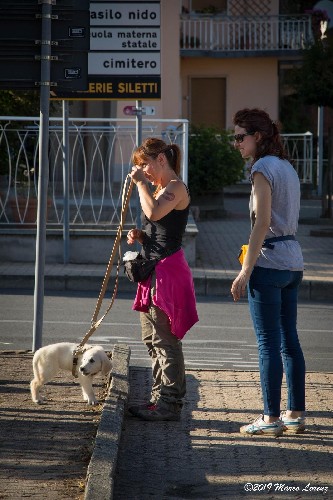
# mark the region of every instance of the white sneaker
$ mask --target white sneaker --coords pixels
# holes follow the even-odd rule
[[[283,435],[283,425],[280,419],[272,423],[266,423],[263,419],[263,415],[261,415],[251,424],[245,425],[240,428],[240,432],[244,434],[255,435],[270,435],[276,437]]]
[[[305,418],[303,417],[299,417],[294,419],[289,417],[287,417],[285,412],[282,412],[280,418],[281,419],[283,426],[283,430],[294,434],[303,433],[305,430]]]

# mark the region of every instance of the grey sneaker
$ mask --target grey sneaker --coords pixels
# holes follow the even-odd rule
[[[285,412],[282,412],[280,418],[281,419],[283,426],[283,430],[291,434],[293,434],[304,433],[305,429],[305,418],[303,417],[299,417],[294,419],[286,416]]]
[[[277,437],[283,435],[283,428],[281,420],[271,423],[266,423],[263,419],[263,415],[261,415],[251,424],[245,425],[240,428],[240,432],[244,434],[255,435],[265,435]]]
[[[146,410],[155,405],[155,403],[151,401],[147,403],[145,403],[139,404],[128,407],[128,411],[134,416],[138,416],[138,412],[142,410]]]
[[[136,416],[144,420],[149,421],[179,421],[181,416],[181,411],[173,411],[169,409],[156,404],[145,408],[146,409],[140,409],[136,414]]]

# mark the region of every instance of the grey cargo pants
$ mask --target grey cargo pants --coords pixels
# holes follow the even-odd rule
[[[142,330],[142,339],[148,350],[152,363],[152,376],[153,380],[151,396],[151,401],[166,407],[170,406],[180,410],[183,404],[182,399],[185,395],[186,391],[185,370],[184,360],[182,348],[182,343],[176,336],[171,333],[169,319],[165,313],[151,302],[148,313],[140,313],[140,319]],[[151,289],[151,298],[154,293],[154,288]]]

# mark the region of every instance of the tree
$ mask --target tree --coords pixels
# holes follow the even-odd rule
[[[2,90],[0,93],[0,107],[2,116],[39,116],[39,92],[35,91],[25,91],[15,92],[11,90]]]
[[[324,43],[320,40],[316,40],[314,44],[304,51],[302,65],[301,67],[294,70],[294,84],[295,88],[303,102],[307,104],[312,104],[318,106],[333,108],[333,46],[332,39],[329,43]]]
[[[0,104],[1,116],[39,116],[40,110],[40,95],[39,91],[35,90],[24,91],[0,90]],[[57,101],[50,101],[50,110],[54,112],[56,111],[59,105]]]
[[[40,113],[40,96],[39,91],[24,91],[0,90],[0,104],[1,116],[29,116],[38,117]],[[4,175],[8,174],[9,164],[8,166],[9,159],[9,155],[13,155],[13,158],[20,145],[18,139],[14,139],[9,148],[5,140],[0,137],[0,175]],[[58,104],[52,101],[50,104],[50,108],[55,111]],[[15,121],[15,127],[20,128],[23,124]]]
[[[294,70],[293,75],[293,81],[294,87],[300,98],[306,104],[315,105],[319,108],[333,108],[333,37],[332,33],[327,36],[322,34],[320,28],[318,31],[318,22],[321,26],[322,21],[328,20],[323,17],[326,14],[322,11],[317,11],[316,17],[313,21],[313,27],[315,39],[314,43],[304,51],[303,57],[302,66]],[[332,189],[330,165],[325,173],[321,168],[321,160],[319,162],[320,173],[323,172],[322,177],[323,181],[319,188],[322,189],[322,217],[332,218],[331,200],[332,196]],[[322,151],[323,138],[319,132],[318,142],[320,151]],[[328,150],[332,153],[332,147],[329,143]],[[329,133],[328,140],[333,141]],[[332,160],[328,157],[329,166]],[[322,154],[318,154],[318,158],[322,158]],[[322,14],[321,21],[318,12]],[[327,199],[329,202],[327,206]]]

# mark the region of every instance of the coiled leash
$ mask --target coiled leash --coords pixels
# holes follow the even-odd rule
[[[95,309],[91,321],[91,326],[90,328],[76,348],[73,353],[73,362],[72,373],[74,377],[77,377],[77,372],[78,356],[86,351],[85,350],[84,346],[90,337],[100,325],[112,307],[117,294],[119,277],[119,272],[121,261],[121,239],[124,225],[126,218],[129,203],[134,183],[130,176],[127,174],[122,191],[122,204],[120,221],[109,261],[107,267]],[[108,284],[116,254],[118,251],[118,257],[115,281],[112,297],[109,305],[101,318],[97,320]],[[128,186],[129,179],[130,181]]]

